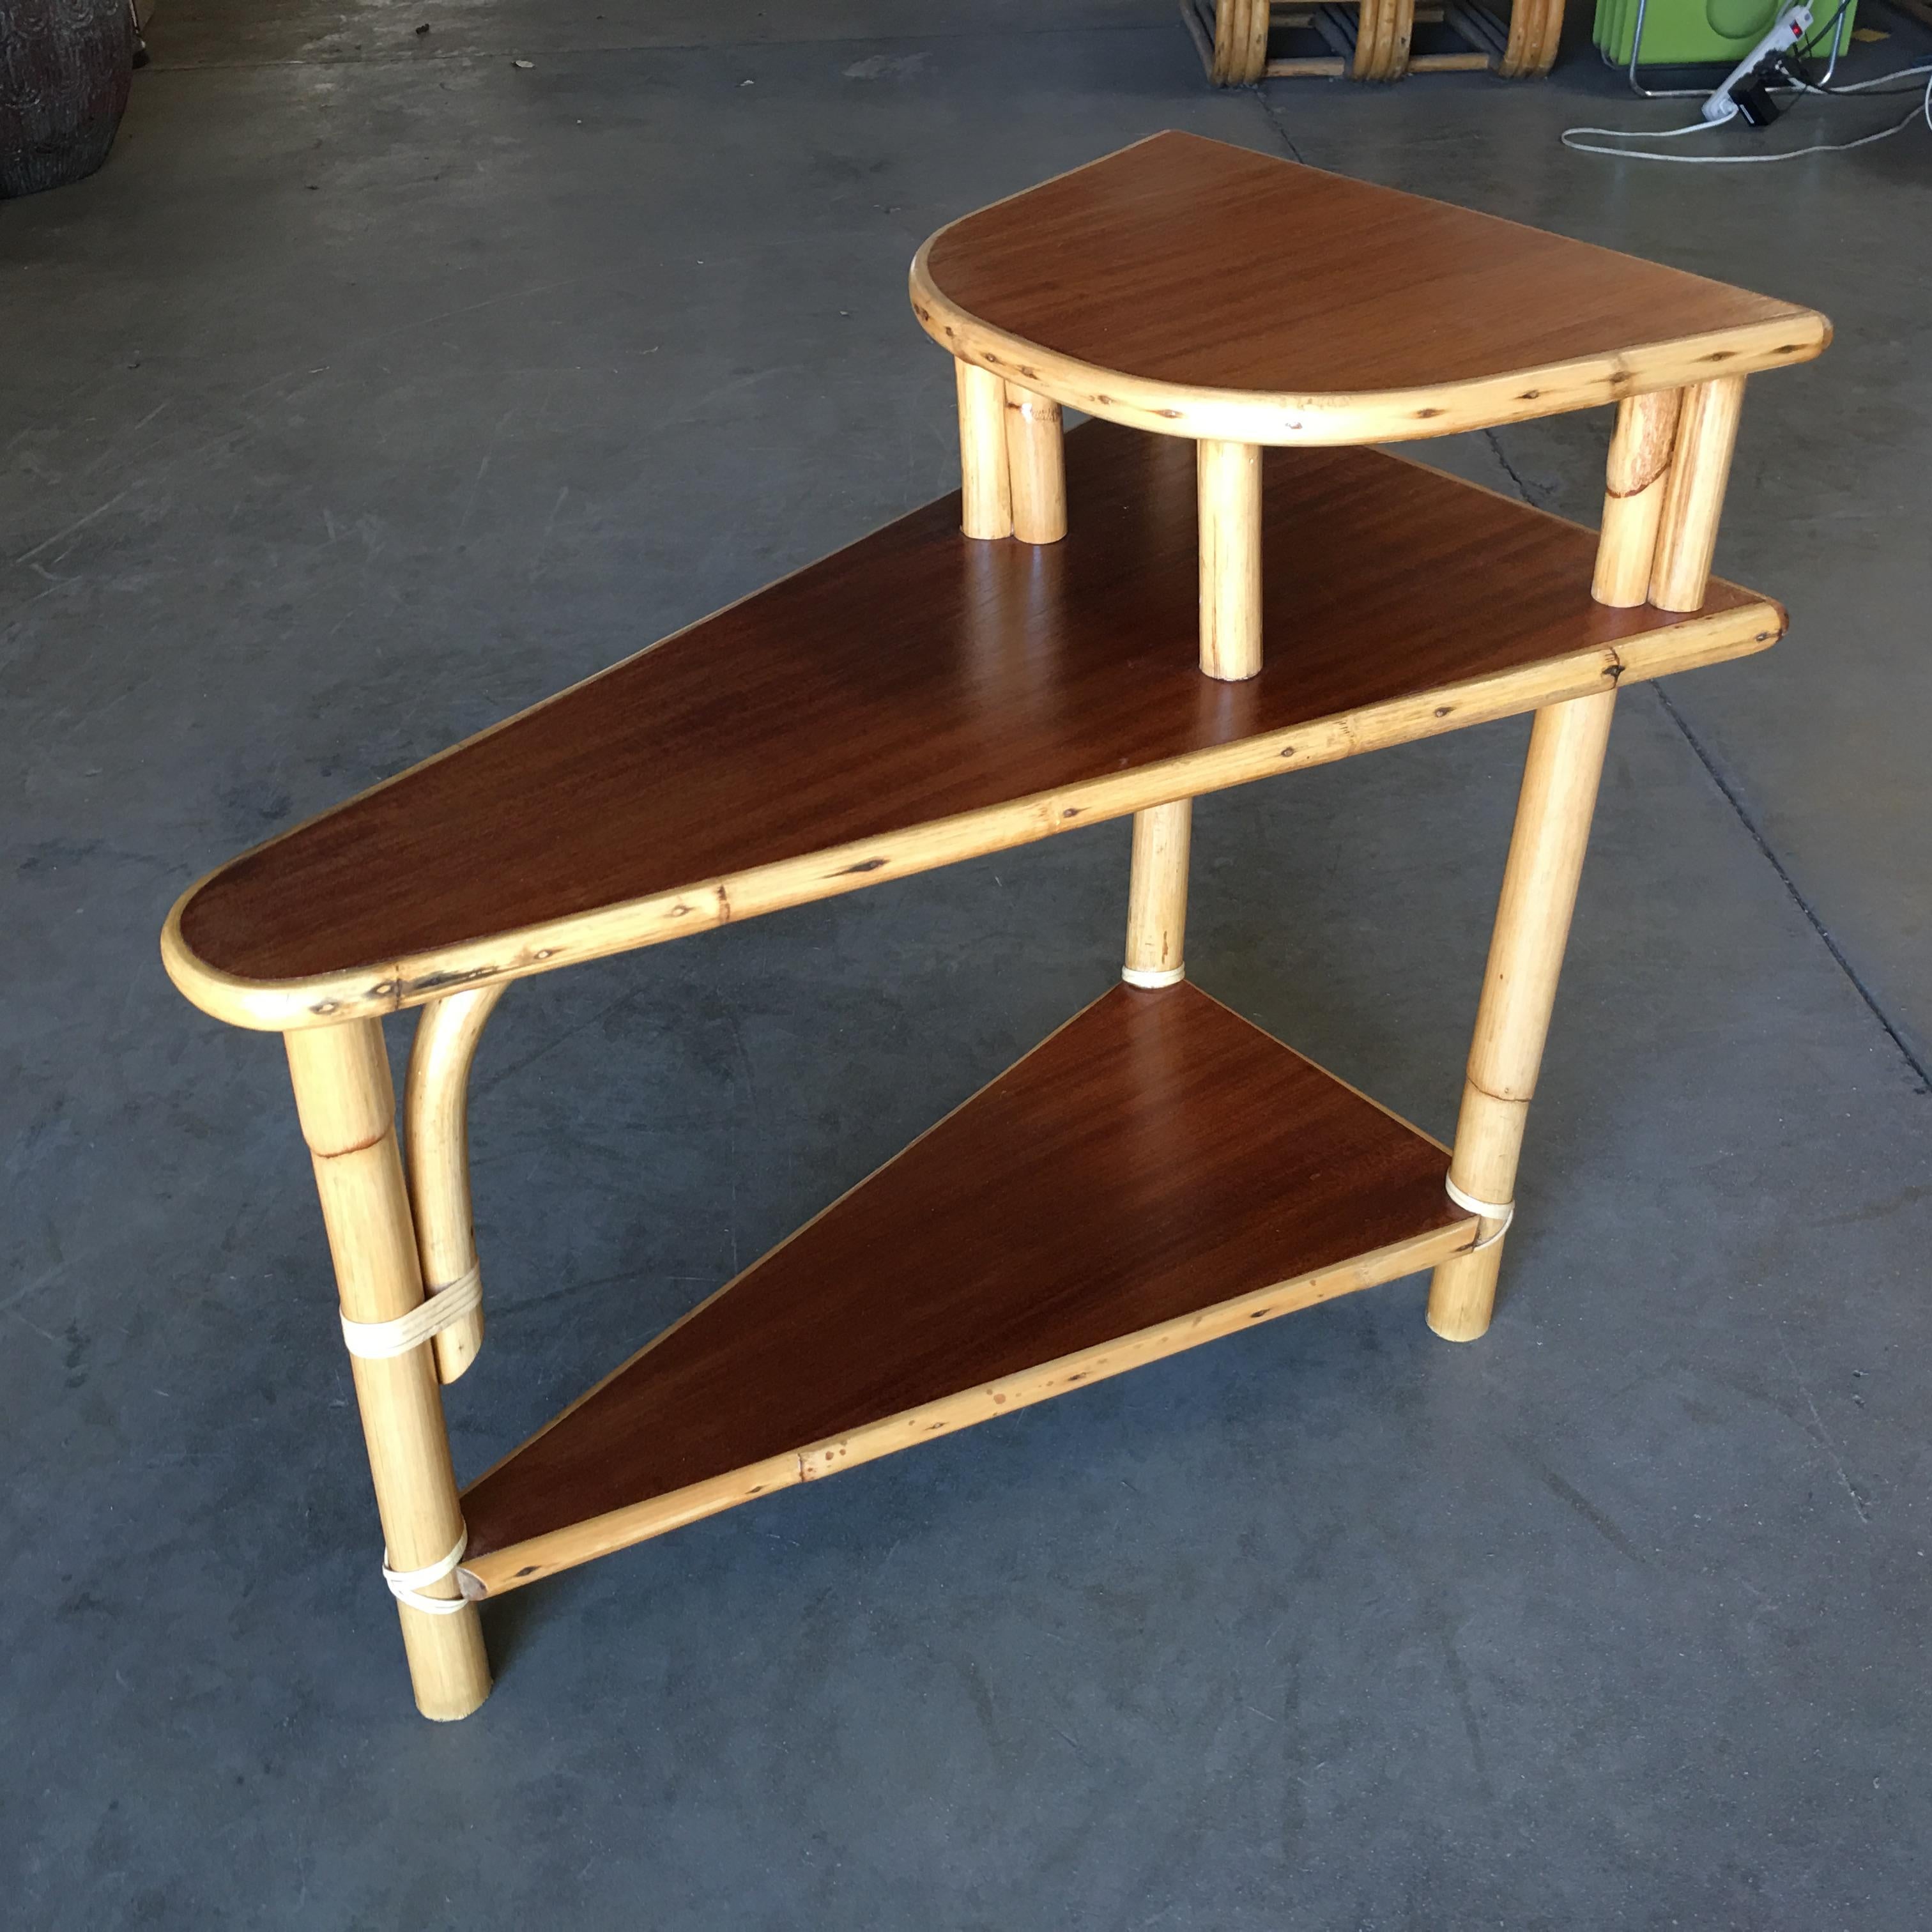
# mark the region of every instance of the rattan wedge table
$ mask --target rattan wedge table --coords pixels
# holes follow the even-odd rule
[[[1186,136],[1161,136],[944,230],[914,266],[919,318],[958,358],[963,488],[225,866],[182,896],[163,934],[166,967],[188,998],[222,1021],[283,1034],[334,1262],[386,1553],[418,1707],[434,1718],[465,1715],[489,1690],[478,1605],[570,1565],[1324,1300],[1428,1268],[1431,1326],[1468,1340],[1488,1324],[1518,1160],[1618,684],[1761,650],[1784,628],[1776,604],[1708,574],[1743,375],[1819,353],[1829,332],[1816,314],[1529,230]],[[482,1031],[511,982],[1132,814],[1124,981],[459,1491],[441,1406],[483,1335],[466,1153],[467,1074]],[[1453,1153],[1190,985],[1183,959],[1191,800],[1201,794],[1527,712],[1535,718]],[[1364,444],[1606,403],[1617,405],[1600,536]],[[382,1019],[420,1009],[398,1135]],[[1063,435],[1061,404],[1102,418]]]

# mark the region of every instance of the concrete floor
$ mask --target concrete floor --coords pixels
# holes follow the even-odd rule
[[[0,1662],[0,1894],[31,1927],[1922,1928],[1931,1814],[1926,447],[1932,135],[1781,167],[1692,173],[1562,153],[1557,130],[1579,120],[1674,125],[1682,110],[1620,100],[1585,46],[1546,85],[1279,83],[1213,93],[1166,0],[168,0],[106,170],[93,182],[0,209],[0,522],[12,880],[0,1053],[10,1097],[1,1352],[7,1640]],[[477,1718],[453,1728],[410,1707],[314,1202],[272,1040],[234,1033],[184,1006],[154,951],[168,903],[243,846],[948,488],[952,456],[945,359],[917,332],[902,294],[916,242],[952,215],[1163,126],[1182,127],[1397,183],[1757,286],[1826,308],[1838,340],[1814,368],[1760,380],[1748,410],[1720,566],[1787,599],[1790,640],[1768,656],[1627,696],[1520,1191],[1496,1327],[1454,1348],[1423,1324],[1412,1280],[1305,1315],[898,1460],[790,1493],[529,1591],[488,1619],[499,1688]],[[1103,988],[1115,968],[1125,877],[1119,826],[518,988],[484,1044],[474,1130],[492,1342],[450,1404],[459,1468],[472,1470]],[[1208,988],[1438,1132],[1452,1118],[1524,734],[1501,725],[1203,802],[1190,951]],[[1442,447],[1444,460],[1534,501],[1593,518],[1605,420],[1572,416]],[[1880,107],[1808,108],[1842,133],[1877,124]],[[1910,58],[1925,37],[1860,50],[1865,71]]]

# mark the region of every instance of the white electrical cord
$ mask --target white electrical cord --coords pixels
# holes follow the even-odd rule
[[[1780,162],[1815,154],[1849,152],[1891,137],[1921,119],[1932,130],[1932,80],[1929,80],[1920,103],[1894,124],[1851,142],[1815,145],[1764,154],[1704,155],[1652,153],[1574,140],[1573,136],[1600,135],[1615,140],[1663,140],[1724,127],[1738,117],[1737,110],[1715,122],[1700,121],[1682,128],[1657,131],[1580,127],[1563,130],[1560,144],[1574,152],[1604,154],[1620,158],[1693,165],[1748,165]],[[1804,92],[1826,98],[1859,92],[1921,74],[1932,74],[1932,62],[1827,90],[1798,82]]]
[[[1627,158],[1670,160],[1711,158],[1648,154],[1572,140],[1575,135],[1599,135],[1617,140],[1660,140],[1678,137],[1725,126],[1738,116],[1735,107],[1729,115],[1716,122],[1699,121],[1680,128],[1660,130],[1579,127],[1564,130],[1560,136],[1561,145],[1575,152],[1600,154]]]
[[[1932,74],[1932,62],[1880,75],[1863,81],[1826,87],[1816,86],[1798,77],[1793,83],[1803,92],[1827,97],[1858,93],[1886,86],[1886,83],[1912,77],[1921,74]],[[1928,94],[1932,94],[1932,86],[1928,86]]]

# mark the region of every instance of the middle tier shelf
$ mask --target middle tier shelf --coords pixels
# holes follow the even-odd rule
[[[460,986],[541,971],[859,888],[1198,794],[1765,648],[1784,625],[1777,606],[1715,578],[1699,614],[1610,608],[1592,600],[1593,533],[1480,488],[1372,449],[1270,448],[1264,457],[1264,667],[1245,682],[1201,674],[1194,446],[1094,422],[1066,436],[1069,534],[1046,547],[964,538],[956,492],[232,862],[185,898],[163,946],[176,983],[203,1009],[239,1024],[285,1029],[415,1005]]]
[[[1186,982],[1154,992],[1118,986],[662,1336],[466,1491],[466,1592],[493,1595],[770,1492],[845,1469],[1337,1295],[1426,1268],[1472,1243],[1476,1222],[1446,1197],[1447,1150]]]

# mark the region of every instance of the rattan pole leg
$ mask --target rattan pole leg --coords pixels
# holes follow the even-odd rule
[[[1254,676],[1262,668],[1262,462],[1258,446],[1207,439],[1197,445],[1202,670],[1209,676],[1238,682]]]
[[[1065,537],[1067,528],[1061,412],[1060,405],[1045,396],[1008,381],[1004,386],[1005,424],[1013,535],[1022,542],[1035,544],[1052,544]]]
[[[1744,390],[1744,377],[1726,376],[1684,390],[1668,488],[1665,494],[1648,601],[1660,610],[1696,611],[1704,600]]]
[[[379,1020],[365,1019],[285,1035],[301,1126],[310,1150],[344,1315],[352,1321],[378,1323],[406,1314],[423,1298],[418,1251],[394,1126],[394,1100]],[[461,1535],[462,1522],[430,1346],[426,1343],[400,1357],[351,1360],[389,1567],[400,1572],[426,1568],[448,1556]],[[490,1677],[476,1606],[439,1616],[398,1604],[416,1705],[427,1718],[448,1720],[470,1714],[488,1695]],[[454,1599],[460,1592],[454,1575],[424,1587],[424,1595]]]
[[[1528,71],[1532,76],[1546,76],[1553,64],[1559,48],[1564,9],[1564,0],[1541,0],[1540,31],[1535,41]]]
[[[1360,0],[1357,9],[1356,35],[1354,56],[1350,69],[1350,77],[1359,82],[1378,78],[1377,70],[1382,50],[1382,34],[1386,20],[1386,10],[1378,0]]]
[[[1390,24],[1382,68],[1377,78],[1386,81],[1400,80],[1409,70],[1414,26],[1414,0],[1392,0]]]
[[[956,358],[959,437],[962,483],[962,531],[969,538],[992,541],[1011,536],[1013,527],[1005,418],[1006,386],[1001,378],[964,361]]]
[[[1538,1071],[1574,908],[1615,702],[1615,690],[1545,707],[1536,714],[1469,1060],[1449,1178],[1471,1198],[1502,1207],[1513,1202],[1524,1125]],[[1485,1333],[1491,1317],[1506,1217],[1480,1218],[1475,1247],[1437,1266],[1427,1306],[1430,1327],[1449,1340],[1472,1341]]]
[[[1606,491],[1592,592],[1595,600],[1617,608],[1634,608],[1646,602],[1668,488],[1679,412],[1681,392],[1667,389],[1629,398],[1620,404],[1606,465]]]
[[[1213,56],[1210,77],[1216,86],[1252,85],[1262,79],[1266,64],[1270,0],[1216,0]]]
[[[1184,799],[1139,811],[1134,814],[1127,936],[1123,977],[1128,983],[1149,988],[1170,986],[1184,980],[1192,800]]]
[[[1505,47],[1496,70],[1502,77],[1522,77],[1541,71],[1538,64],[1545,31],[1544,0],[1514,0],[1510,9]]]
[[[1401,79],[1408,70],[1414,26],[1414,0],[1363,0],[1359,10],[1357,50],[1352,76],[1358,80],[1388,82]]]

